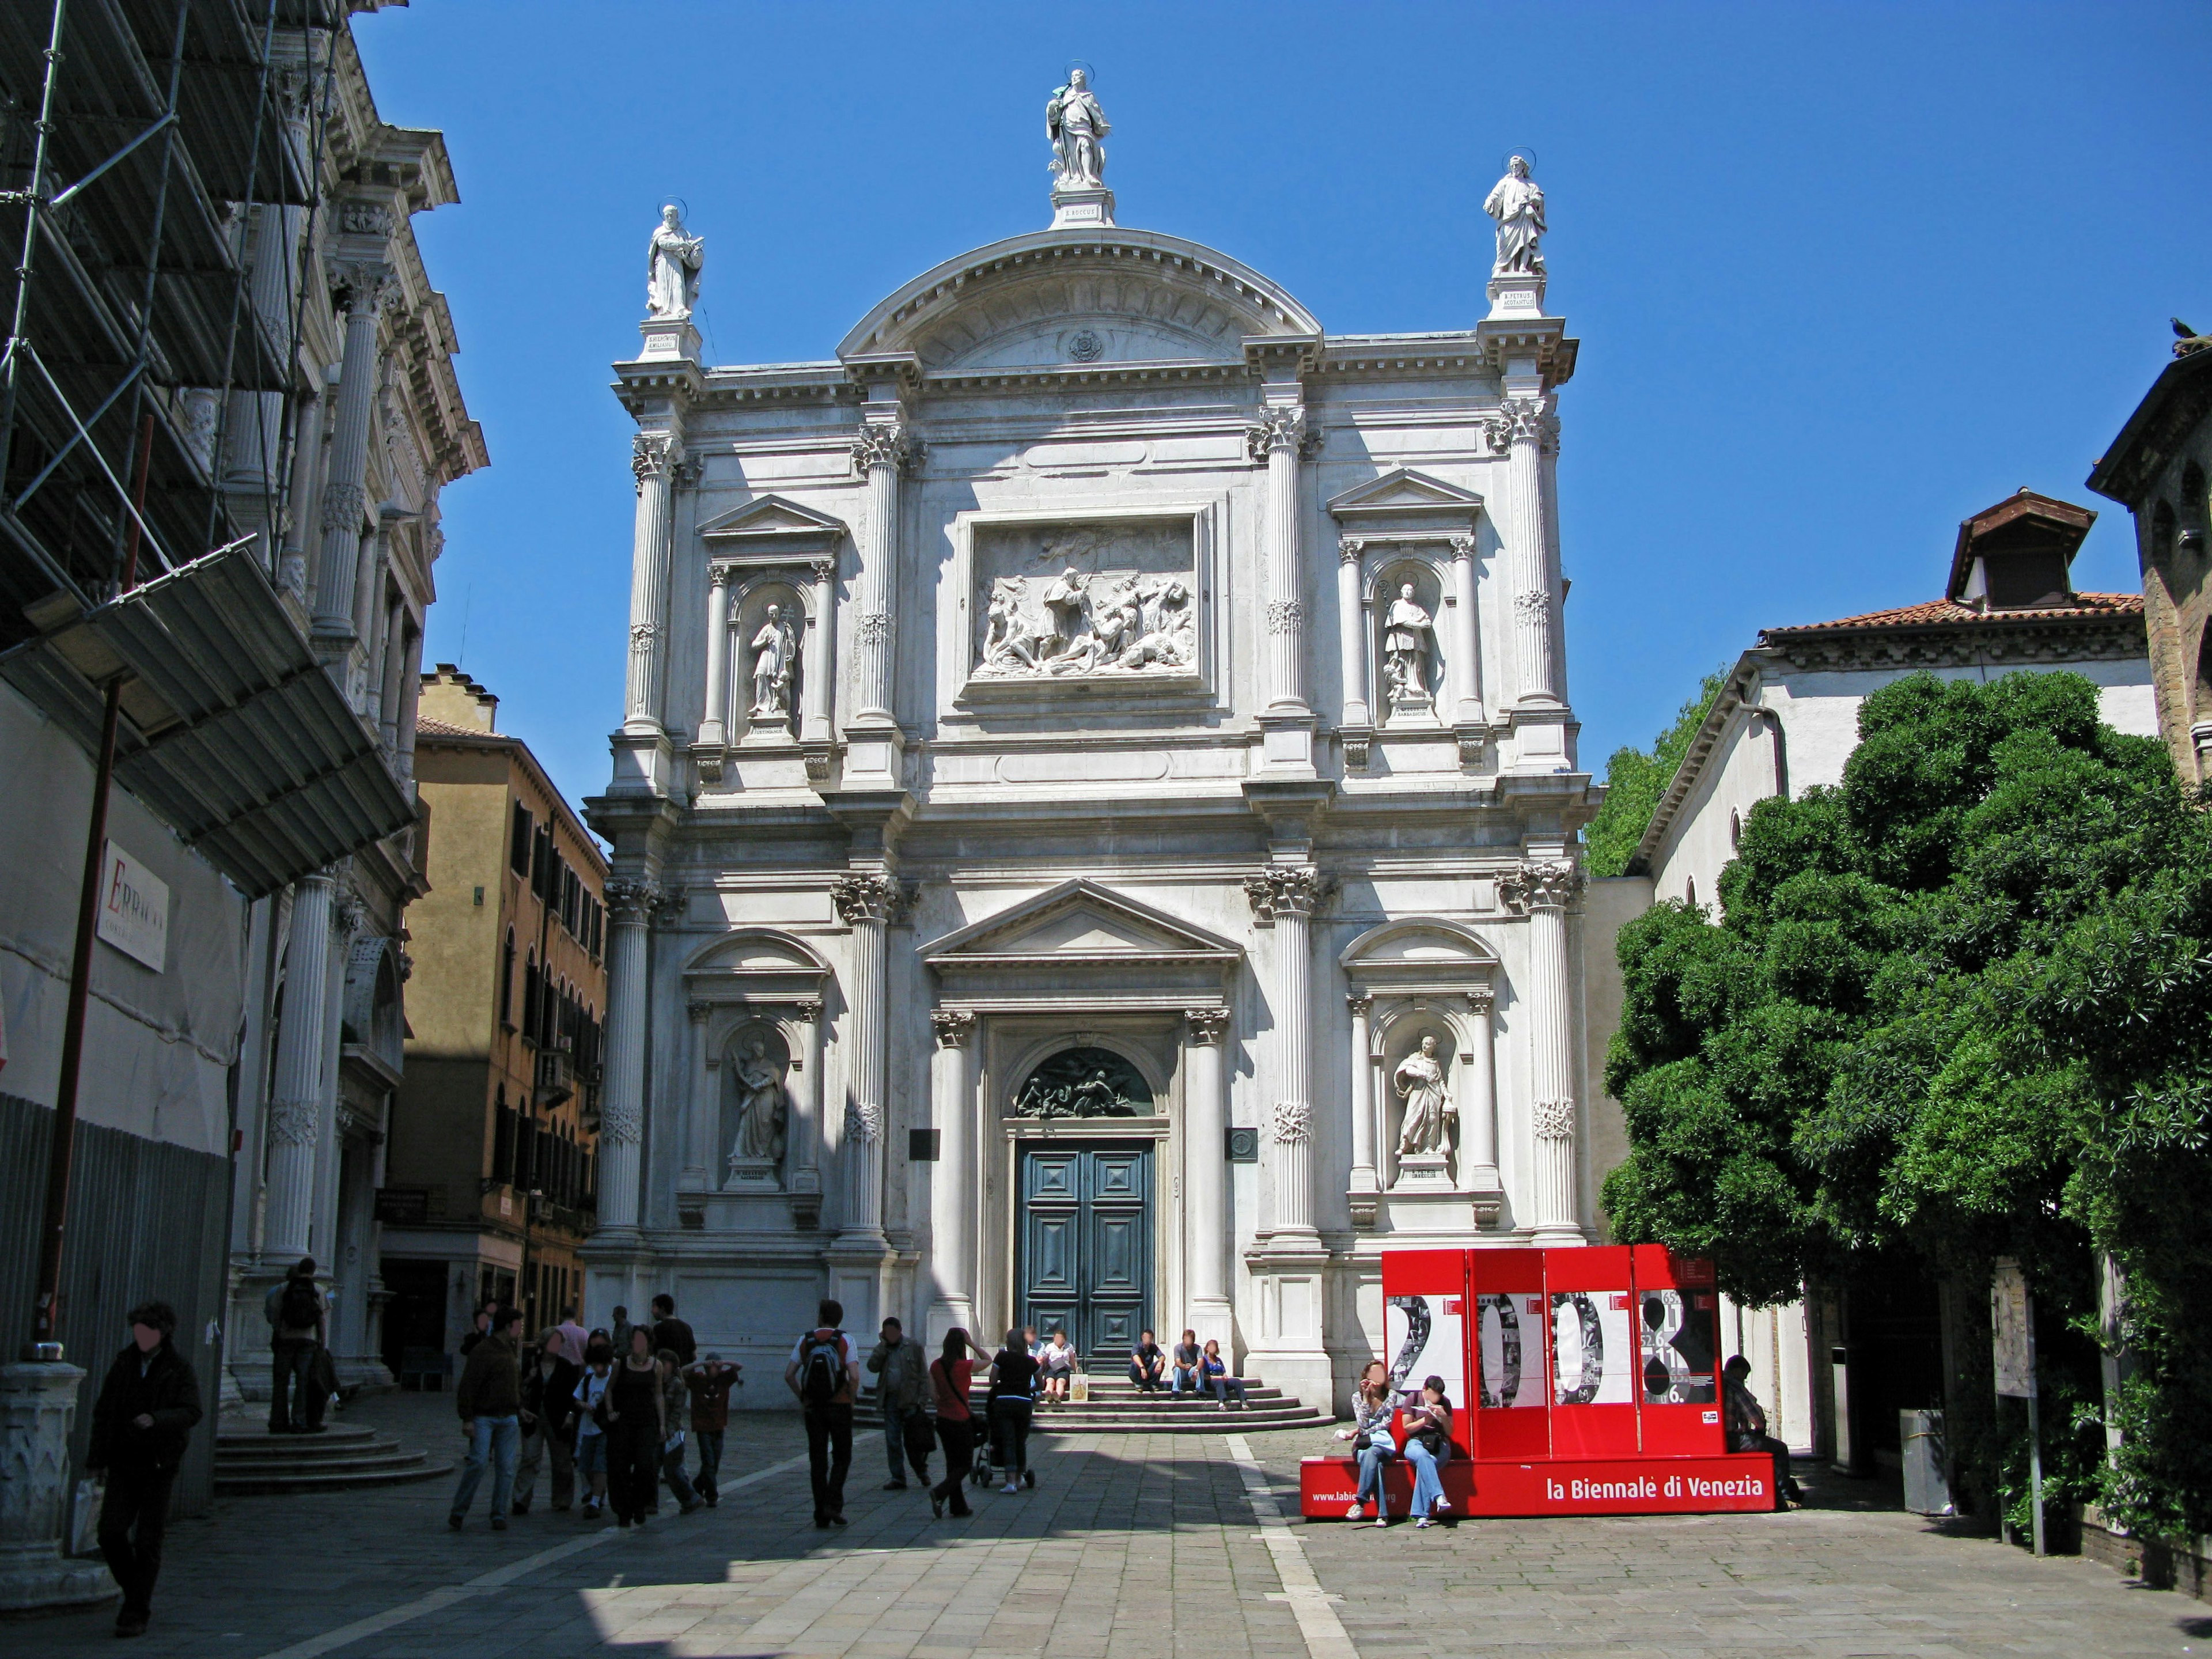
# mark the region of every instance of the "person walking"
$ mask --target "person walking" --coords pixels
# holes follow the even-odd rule
[[[676,1350],[664,1347],[657,1353],[663,1397],[662,1419],[664,1437],[660,1449],[659,1472],[684,1515],[705,1506],[686,1476],[687,1436],[685,1425],[689,1416],[689,1396]]]
[[[577,1479],[586,1484],[586,1498],[581,1508],[581,1518],[592,1521],[603,1513],[609,1489],[608,1462],[609,1442],[605,1429],[606,1393],[612,1381],[613,1351],[605,1337],[595,1336],[586,1347],[584,1369],[572,1395],[576,1407],[574,1463]]]
[[[882,1411],[890,1473],[884,1492],[907,1489],[906,1468],[910,1462],[922,1485],[928,1487],[927,1450],[931,1440],[927,1409],[930,1384],[922,1348],[904,1340],[901,1321],[889,1316],[882,1323],[879,1341],[866,1360],[866,1370],[878,1376],[878,1395]]]
[[[806,1434],[814,1507],[814,1525],[818,1528],[847,1524],[843,1510],[844,1482],[850,1466],[854,1403],[859,1392],[859,1366],[855,1346],[840,1328],[844,1313],[841,1303],[827,1298],[818,1304],[817,1327],[799,1337],[786,1370],[785,1381],[801,1405]]]
[[[630,1328],[630,1350],[614,1370],[605,1400],[611,1498],[619,1527],[641,1525],[656,1510],[662,1451],[666,1438],[664,1394],[659,1364],[651,1348],[651,1328],[635,1324]]]
[[[653,1341],[655,1351],[672,1348],[677,1352],[681,1365],[687,1367],[696,1361],[697,1355],[696,1338],[691,1327],[676,1316],[676,1303],[672,1295],[663,1293],[654,1297],[651,1304],[653,1322]]]
[[[988,1407],[994,1439],[994,1462],[1004,1470],[1006,1478],[1001,1492],[1011,1494],[1035,1485],[1034,1473],[1027,1468],[1026,1449],[1037,1388],[1039,1362],[1028,1352],[1022,1330],[1008,1330],[1004,1348],[992,1358]]]
[[[98,1535],[101,1553],[123,1595],[114,1631],[118,1637],[141,1636],[149,1623],[151,1595],[159,1572],[171,1489],[192,1431],[203,1416],[198,1379],[191,1365],[173,1346],[177,1316],[167,1303],[150,1299],[127,1316],[132,1338],[112,1362],[94,1404],[86,1470],[105,1477]]]
[[[698,1445],[699,1474],[694,1484],[700,1498],[710,1508],[718,1504],[718,1474],[727,1423],[730,1395],[733,1388],[741,1387],[741,1367],[711,1351],[684,1372],[684,1380],[690,1396],[690,1413],[692,1434]]]
[[[564,1308],[562,1319],[556,1328],[562,1340],[564,1355],[571,1364],[580,1368],[589,1334],[579,1321],[579,1310],[574,1304]]]
[[[975,1422],[969,1400],[975,1360],[988,1358],[970,1340],[963,1328],[948,1330],[939,1358],[930,1364],[929,1376],[936,1407],[937,1433],[945,1458],[946,1475],[930,1492],[933,1516],[942,1519],[948,1502],[956,1518],[972,1514],[963,1492],[975,1449]]]
[[[532,1505],[537,1474],[541,1462],[550,1455],[552,1467],[550,1508],[562,1513],[571,1508],[574,1483],[573,1420],[575,1411],[574,1390],[581,1374],[580,1368],[568,1360],[561,1328],[551,1328],[541,1333],[523,1373],[521,1394],[522,1447],[516,1474],[512,1514],[526,1516]]]
[[[312,1257],[302,1257],[264,1299],[264,1311],[272,1331],[272,1388],[269,1432],[321,1432],[327,1401],[314,1382],[316,1350],[325,1340],[328,1310],[327,1300],[315,1282],[316,1264]]]
[[[520,1433],[521,1387],[519,1356],[522,1317],[520,1309],[504,1309],[494,1316],[490,1328],[472,1349],[456,1391],[455,1405],[471,1447],[447,1515],[449,1529],[460,1531],[488,1466],[491,1468],[490,1525],[494,1531],[505,1531],[513,1496]]]
[[[618,1365],[626,1359],[630,1352],[629,1333],[632,1328],[626,1306],[617,1305],[612,1310],[610,1332],[616,1362]]]

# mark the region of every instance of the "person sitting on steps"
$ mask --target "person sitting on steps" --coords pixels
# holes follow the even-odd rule
[[[1194,1330],[1185,1329],[1179,1342],[1173,1347],[1170,1356],[1170,1393],[1179,1395],[1186,1392],[1196,1394],[1204,1384],[1203,1353]]]
[[[1231,1374],[1221,1355],[1218,1340],[1210,1340],[1205,1344],[1201,1362],[1203,1377],[1206,1387],[1215,1395],[1218,1408],[1224,1410],[1233,1395],[1241,1411],[1247,1408],[1246,1384],[1243,1380]]]
[[[1141,1331],[1139,1342],[1132,1352],[1129,1370],[1130,1379],[1143,1394],[1158,1394],[1165,1377],[1167,1355],[1158,1346],[1152,1329]]]
[[[1064,1328],[1055,1328],[1050,1341],[1038,1357],[1044,1384],[1043,1401],[1048,1404],[1066,1403],[1069,1396],[1070,1384],[1077,1358]]]
[[[1383,1484],[1383,1466],[1397,1457],[1397,1444],[1391,1431],[1394,1407],[1388,1384],[1387,1367],[1380,1359],[1370,1361],[1364,1369],[1352,1396],[1352,1427],[1337,1431],[1336,1439],[1352,1441],[1359,1474],[1354,1501],[1346,1510],[1346,1520],[1359,1521],[1364,1517],[1364,1506],[1371,1492],[1376,1507],[1376,1525],[1389,1525],[1387,1498]]]

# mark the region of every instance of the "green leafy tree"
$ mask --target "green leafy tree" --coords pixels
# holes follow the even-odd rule
[[[1607,1090],[1625,1105],[1632,1151],[1603,1189],[1616,1235],[1711,1255],[1724,1288],[1754,1306],[1790,1299],[1808,1278],[1850,1281],[1906,1261],[1950,1280],[1974,1309],[1996,1255],[2021,1258],[2036,1287],[2045,1379],[2045,1459],[2058,1503],[2094,1497],[2127,1525],[2162,1533],[2212,1530],[2212,822],[2179,787],[2161,745],[2100,725],[2094,687],[2070,673],[2019,673],[1989,684],[1912,676],[1869,697],[1841,785],[1757,805],[1720,884],[1721,915],[1662,903],[1621,933],[1625,1012],[1607,1060]],[[1985,1352],[1980,1398],[1953,1400],[1953,1437],[1982,1493],[2025,1522],[2025,1418],[1989,1407]],[[2127,1288],[2119,1333],[2133,1371],[2115,1402],[2124,1446],[2106,1466],[2098,1362],[2100,1254],[2116,1263]]]
[[[1624,874],[1660,799],[1676,773],[1692,740],[1726,684],[1725,671],[1717,671],[1705,678],[1697,695],[1683,704],[1672,725],[1656,738],[1650,753],[1626,746],[1616,750],[1607,763],[1607,793],[1596,815],[1584,830],[1589,873],[1600,878]]]

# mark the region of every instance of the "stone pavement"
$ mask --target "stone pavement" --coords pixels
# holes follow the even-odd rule
[[[859,1437],[845,1531],[812,1529],[797,1422],[787,1415],[733,1419],[720,1509],[623,1533],[539,1512],[494,1535],[479,1510],[462,1536],[444,1529],[448,1481],[335,1497],[225,1499],[210,1519],[177,1522],[144,1652],[252,1659],[422,1659],[516,1654],[542,1659],[611,1647],[641,1658],[790,1655],[821,1659],[1362,1659],[1557,1658],[1632,1650],[1638,1659],[1952,1655],[2197,1656],[2212,1641],[2212,1609],[2171,1593],[2145,1591],[2081,1559],[2045,1560],[1875,1507],[1847,1486],[1791,1515],[1490,1522],[1429,1530],[1294,1522],[1295,1460],[1325,1445],[1316,1431],[1241,1436],[1232,1413],[1219,1436],[1072,1436],[1033,1441],[1039,1487],[1018,1496],[972,1492],[973,1521],[934,1522],[920,1492],[884,1494],[881,1437]],[[113,1650],[107,1613],[2,1626],[9,1650],[57,1656]],[[450,1401],[434,1396],[372,1401],[349,1414],[422,1443],[452,1428]]]

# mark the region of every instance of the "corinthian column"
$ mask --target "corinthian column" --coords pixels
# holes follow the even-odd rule
[[[321,510],[322,548],[316,577],[314,627],[319,635],[349,638],[355,631],[353,611],[360,544],[366,525],[364,486],[374,397],[379,376],[377,336],[380,305],[392,279],[389,268],[374,264],[349,264],[337,273],[346,294],[346,321],[343,357]]]
[[[319,872],[298,880],[295,888],[274,1078],[268,1117],[269,1150],[264,1252],[270,1259],[296,1259],[308,1252],[314,1197],[316,1150],[320,1133],[324,1048],[335,882],[329,872]]]
[[[1334,885],[1310,866],[1272,865],[1244,883],[1256,920],[1275,928],[1277,1072],[1280,1093],[1272,1109],[1269,1123],[1274,1148],[1275,1237],[1318,1243],[1311,1163],[1310,1033],[1312,1024],[1310,927],[1312,913]]]
[[[1304,609],[1298,553],[1297,471],[1307,413],[1300,404],[1284,404],[1268,408],[1248,432],[1251,457],[1267,466],[1264,514],[1267,713],[1277,715],[1304,716],[1310,714],[1304,687]]]
[[[1556,441],[1557,422],[1544,396],[1516,395],[1506,398],[1484,428],[1492,451],[1508,454],[1501,522],[1507,591],[1512,605],[1519,703],[1553,707],[1559,702],[1553,634],[1553,586],[1549,572],[1541,456]]]
[[[890,602],[898,547],[900,475],[917,462],[918,450],[902,423],[893,419],[870,422],[853,446],[854,462],[867,480],[854,593],[856,659],[854,725],[887,726],[896,724],[891,704],[896,632]]]
[[[1499,884],[1502,896],[1527,911],[1529,927],[1530,1075],[1534,1153],[1535,1243],[1576,1244],[1583,1239],[1577,1218],[1576,1154],[1577,1108],[1573,1088],[1573,1001],[1567,954],[1567,914],[1582,879],[1577,866],[1566,860],[1529,860],[1507,874]]]
[[[976,1200],[972,1184],[975,1164],[971,1131],[974,1114],[972,1054],[975,1015],[969,1010],[939,1009],[930,1016],[938,1042],[933,1079],[933,1115],[939,1137],[937,1162],[931,1166],[931,1225],[935,1292],[928,1314],[927,1340],[939,1343],[945,1331],[957,1327],[977,1336],[972,1297],[975,1275],[973,1220]]]
[[[662,895],[655,884],[634,878],[606,882],[604,895],[608,911],[608,1024],[599,1146],[599,1225],[602,1230],[633,1229],[638,1225],[647,1031],[649,911]]]
[[[1227,1119],[1223,1074],[1229,1054],[1224,1040],[1230,1017],[1224,1008],[1195,1009],[1186,1012],[1185,1103],[1188,1116],[1184,1152],[1187,1182],[1189,1305],[1186,1322],[1201,1339],[1230,1342],[1234,1314],[1229,1295],[1230,1231],[1227,1215]]]
[[[887,928],[904,897],[898,882],[884,873],[862,872],[837,878],[830,893],[841,916],[853,930],[852,979],[848,1000],[854,1027],[841,1158],[845,1168],[848,1204],[840,1240],[874,1245],[883,1241],[883,1174],[888,1062],[887,977]]]
[[[669,433],[639,433],[634,440],[633,469],[637,481],[637,503],[635,514],[629,651],[627,672],[624,732],[639,735],[654,735],[662,730],[659,695],[665,657],[673,470],[683,460],[679,442]]]

